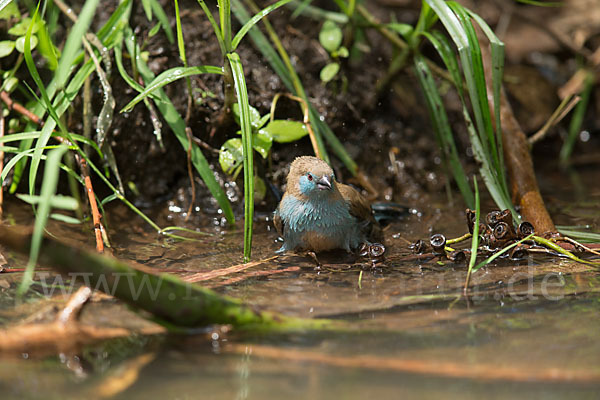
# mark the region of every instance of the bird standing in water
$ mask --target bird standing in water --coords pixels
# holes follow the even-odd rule
[[[381,229],[374,217],[370,204],[360,193],[350,186],[336,182],[333,170],[326,162],[315,157],[304,156],[296,158],[292,163],[287,179],[287,188],[274,214],[274,225],[285,242],[278,252],[301,250],[312,252],[318,252],[336,249],[343,249],[349,252],[358,248],[363,244],[373,241],[381,241],[382,237]]]

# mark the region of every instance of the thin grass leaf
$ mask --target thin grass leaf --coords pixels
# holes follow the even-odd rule
[[[245,208],[244,231],[244,262],[250,261],[253,229],[254,201],[254,177],[253,156],[252,129],[250,119],[250,111],[246,84],[241,61],[237,53],[231,53],[227,55],[233,74],[240,112],[240,125],[242,132],[244,176],[244,192]]]
[[[243,38],[246,34],[254,25],[271,12],[284,5],[290,2],[292,0],[281,0],[265,8],[258,13],[253,16],[249,21],[245,23],[232,40],[231,47],[234,52],[235,50]]]
[[[76,225],[74,224],[80,224],[83,222],[82,221],[76,218],[66,215],[58,213],[50,213],[49,218],[65,223]]]
[[[294,0],[288,4],[288,7],[294,10],[292,14],[291,18],[294,19],[299,15],[304,15],[308,17],[316,19],[329,20],[344,25],[348,23],[349,19],[347,15],[342,13],[325,10],[314,6],[310,5],[311,0],[306,0],[301,3],[297,0]]]
[[[174,35],[172,30],[170,26],[169,19],[159,2],[156,0],[146,0],[150,3],[153,13],[161,24],[164,30],[168,40],[170,43],[174,43]]]
[[[176,23],[177,41],[179,53],[181,59],[184,65],[187,67],[187,60],[183,35],[179,7],[178,0],[174,0],[175,11]]]
[[[590,261],[582,259],[576,256],[571,252],[564,249],[553,241],[541,237],[530,235],[536,243],[540,244],[574,261],[590,265],[599,266],[600,262],[596,261]]]
[[[212,26],[220,48],[221,52],[224,57],[227,52],[227,49],[224,41],[222,32],[215,20],[213,15],[208,7],[203,0],[197,0],[199,4],[205,13],[208,19]]]
[[[469,262],[467,275],[464,288],[465,291],[468,290],[470,280],[476,261],[479,244],[479,232],[480,210],[480,202],[478,186],[476,177],[474,177],[473,180],[475,195],[475,221],[473,226],[473,230],[471,248],[471,253]]]
[[[29,204],[40,204],[45,201],[49,202],[50,206],[54,208],[66,210],[74,210],[78,208],[78,203],[76,199],[72,197],[68,196],[60,195],[54,195],[47,199],[41,196],[22,194],[17,194],[16,196],[23,201]]]
[[[535,238],[534,234],[531,234],[518,241],[513,243],[510,245],[505,247],[501,250],[495,253],[491,256],[485,260],[479,263],[477,266],[473,267],[472,271],[474,272],[478,270],[484,266],[487,265],[499,257],[518,245],[530,239]]]
[[[455,180],[468,207],[474,208],[473,194],[471,190],[465,173],[459,158],[453,136],[442,101],[430,71],[422,55],[417,54],[414,58],[416,72],[424,92],[429,111],[433,121],[434,126],[434,130],[438,144],[445,158],[448,162]]]
[[[196,66],[192,67],[178,67],[172,68],[161,73],[146,86],[146,88],[125,106],[120,112],[126,112],[131,110],[135,105],[154,92],[168,84],[180,79],[191,76],[196,75],[209,73],[216,74],[223,74],[223,70],[221,67],[211,66]]]
[[[33,274],[38,258],[44,231],[51,208],[51,199],[55,194],[58,181],[60,161],[65,152],[68,150],[67,146],[62,146],[49,152],[45,166],[42,186],[40,196],[40,201],[38,204],[38,211],[35,220],[28,263],[22,279],[17,291],[18,296],[22,296],[28,289],[33,281]]]
[[[585,241],[589,243],[600,243],[600,233],[592,232],[580,231],[561,226],[556,226],[559,233],[565,236],[582,241]]]
[[[503,149],[502,134],[500,110],[501,92],[504,68],[505,48],[504,44],[494,33],[487,23],[478,15],[467,9],[465,10],[469,15],[480,27],[490,42],[491,50],[493,99],[495,126],[496,151],[499,156],[497,169],[498,169],[500,181],[508,193],[508,187],[504,172],[504,164]]]
[[[230,0],[217,0],[219,10],[221,33],[222,31],[223,39],[225,44],[225,48],[228,53],[234,50],[231,46],[232,39],[231,18],[231,7]]]

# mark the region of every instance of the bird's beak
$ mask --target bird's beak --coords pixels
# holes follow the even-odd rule
[[[317,187],[321,190],[326,190],[324,189],[330,190],[332,189],[332,185],[328,177],[326,176],[324,176],[322,177],[316,181]]]

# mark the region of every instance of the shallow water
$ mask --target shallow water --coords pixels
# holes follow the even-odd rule
[[[170,398],[187,399],[263,399],[398,398],[404,396],[422,398],[565,398],[596,398],[600,388],[600,317],[600,274],[586,265],[535,255],[521,261],[501,261],[473,274],[472,301],[458,300],[467,271],[464,263],[406,261],[408,243],[436,231],[455,238],[466,231],[463,214],[444,200],[420,206],[419,212],[389,226],[386,231],[387,261],[373,269],[367,262],[340,253],[323,256],[324,267],[316,272],[310,259],[292,254],[270,259],[279,245],[264,215],[257,222],[253,259],[266,261],[242,271],[206,280],[199,283],[258,307],[304,317],[326,317],[348,321],[350,328],[342,332],[298,332],[291,334],[250,334],[213,327],[193,335],[137,335],[101,342],[59,355],[57,350],[2,355],[0,359],[0,392],[3,398],[92,398],[111,394],[124,399]],[[196,242],[174,242],[160,238],[140,221],[118,207],[108,214],[114,256],[185,277],[241,263],[241,229],[224,233],[218,226],[202,226],[210,234]],[[6,328],[22,322],[50,322],[68,298],[68,281],[49,294],[49,288],[38,283],[23,304],[15,306],[14,294],[20,273],[0,274],[0,324]],[[582,190],[563,190],[559,180],[543,179],[550,209],[558,223],[600,225],[599,196],[591,175],[582,175]],[[124,327],[138,332],[156,325],[112,299],[98,298],[85,306],[80,323],[96,326]],[[48,231],[65,240],[92,245],[90,232],[52,222]],[[19,225],[30,223],[29,208],[10,202],[5,211],[9,222]],[[155,216],[161,225],[185,224],[179,215],[164,214]],[[22,267],[25,259],[3,251],[8,267]],[[37,271],[45,276],[47,284],[56,278],[52,271]],[[186,224],[192,228],[198,221]]]

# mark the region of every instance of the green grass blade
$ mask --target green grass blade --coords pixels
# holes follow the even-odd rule
[[[490,263],[494,260],[507,252],[518,245],[530,239],[535,238],[534,234],[530,234],[524,238],[505,247],[501,250],[495,253],[491,256],[485,260],[479,263],[477,266],[473,267],[472,271],[474,272],[478,270],[484,266]]]
[[[21,282],[17,290],[17,294],[21,296],[27,291],[33,281],[33,273],[36,265],[47,220],[51,210],[51,202],[52,198],[55,194],[58,181],[60,161],[62,157],[68,148],[66,146],[62,146],[49,152],[45,166],[43,180],[38,207],[38,211],[35,220],[28,263]]]
[[[475,192],[475,211],[476,215],[473,230],[471,248],[471,252],[465,286],[465,292],[468,288],[470,280],[476,261],[479,244],[479,232],[480,210],[480,202],[478,186],[476,176],[473,180]]]
[[[159,2],[156,0],[149,0],[152,10],[154,14],[157,18],[164,30],[168,40],[170,43],[174,43],[174,35],[172,30],[170,26],[169,19]]]
[[[95,13],[99,0],[87,0],[84,5],[80,13],[77,21],[73,26],[68,36],[60,58],[56,74],[57,85],[60,87],[64,87],[74,61],[82,46],[82,39],[85,35],[90,25]]]
[[[563,235],[583,242],[584,241],[590,243],[600,243],[600,233],[582,231],[573,229],[569,227],[561,226],[556,226],[559,233]]]
[[[179,54],[184,66],[187,66],[187,60],[183,35],[180,14],[178,0],[174,0],[176,22],[177,42],[178,46]]]
[[[120,112],[130,111],[135,105],[154,92],[168,84],[180,79],[191,76],[196,75],[209,73],[218,74],[223,74],[223,70],[221,67],[211,66],[195,66],[193,67],[178,67],[172,68],[161,73],[146,86],[143,91],[127,104]]]
[[[244,175],[244,191],[245,209],[244,232],[244,262],[250,261],[251,251],[254,208],[254,173],[253,160],[252,131],[250,120],[250,111],[246,84],[241,61],[237,53],[231,53],[227,55],[233,74],[240,112],[240,124],[242,132]]]
[[[221,52],[224,57],[227,52],[226,47],[223,39],[223,35],[221,30],[215,20],[213,15],[206,4],[205,4],[204,0],[197,0],[199,4],[205,13],[208,19],[212,26],[216,37],[218,41]]]
[[[470,208],[474,208],[473,194],[471,190],[465,173],[460,161],[448,119],[440,96],[431,73],[422,55],[417,54],[414,58],[416,72],[424,92],[430,115],[431,115],[438,144],[444,157],[449,163],[452,173],[466,204]]]
[[[231,47],[234,52],[235,50],[243,38],[254,25],[271,12],[284,5],[290,2],[292,0],[281,0],[265,8],[255,15],[249,20],[245,23],[235,36],[232,41]]]
[[[497,168],[501,182],[508,192],[508,188],[504,172],[504,164],[502,134],[500,108],[501,91],[503,78],[504,64],[505,55],[504,44],[494,33],[484,20],[478,15],[467,9],[469,15],[480,27],[490,42],[491,50],[493,99],[495,126],[495,134],[497,153],[499,155]]]

